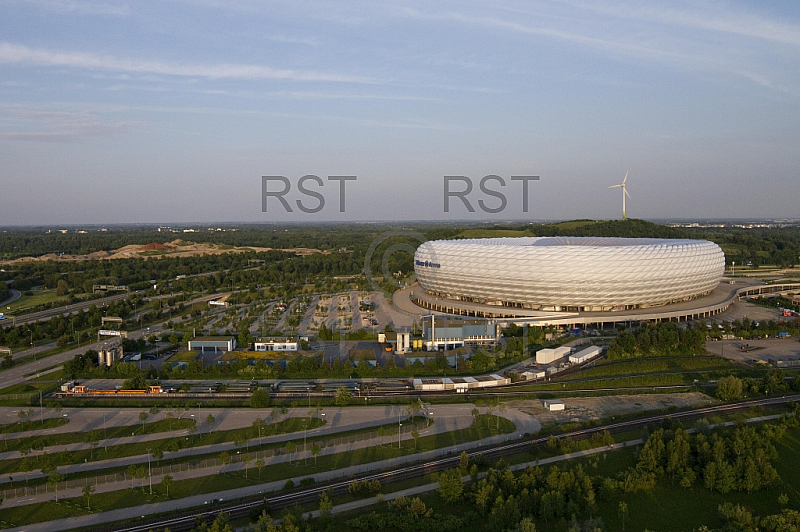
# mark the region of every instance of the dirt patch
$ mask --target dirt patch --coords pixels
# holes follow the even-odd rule
[[[565,411],[551,412],[544,408],[543,401],[537,400],[511,401],[507,405],[533,416],[543,424],[570,421],[582,422],[610,418],[617,415],[623,415],[658,410],[665,410],[671,407],[678,408],[705,406],[718,403],[718,401],[704,394],[697,392],[689,393],[628,395],[595,397],[565,398],[561,400],[565,403]]]
[[[24,257],[10,261],[0,262],[0,264],[11,264],[19,262],[48,261],[48,260],[61,261],[104,260],[138,258],[143,259],[169,257],[189,257],[207,255],[215,255],[229,253],[238,253],[250,251],[259,252],[270,251],[274,248],[254,247],[236,247],[222,244],[204,243],[197,243],[181,240],[177,240],[164,244],[151,243],[144,246],[140,245],[128,245],[115,250],[107,251],[99,251],[83,255],[56,254],[52,253],[36,257]],[[303,256],[319,253],[328,253],[317,249],[309,248],[293,248],[277,250]]]

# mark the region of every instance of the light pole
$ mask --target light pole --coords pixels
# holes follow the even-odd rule
[[[306,447],[307,435],[307,428],[305,423],[303,424],[304,436],[304,444],[303,448],[304,456],[304,467],[307,463]]]
[[[148,453],[148,472],[150,491],[151,496],[152,494],[152,485],[151,464],[151,451],[148,447],[147,451]]]
[[[402,448],[401,447],[401,431],[402,425],[400,422],[398,425],[398,449]]]

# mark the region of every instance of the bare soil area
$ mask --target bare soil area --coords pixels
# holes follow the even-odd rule
[[[188,257],[229,253],[238,253],[250,251],[261,252],[270,251],[274,248],[254,247],[236,247],[222,244],[206,243],[197,243],[181,240],[177,240],[165,244],[129,245],[112,251],[99,251],[83,255],[56,254],[52,253],[34,257],[24,257],[10,261],[0,262],[0,264],[11,264],[19,262],[46,261],[50,260],[59,261],[102,260],[138,258],[142,259],[168,257]],[[325,253],[321,250],[310,248],[292,248],[279,250],[303,256],[318,253]]]
[[[671,407],[680,408],[705,406],[719,403],[717,400],[698,392],[688,393],[627,395],[613,396],[569,398],[561,399],[565,404],[565,410],[553,412],[546,410],[542,400],[526,400],[509,402],[507,405],[533,416],[544,425],[551,423],[562,423],[568,421],[582,422],[603,419],[609,419],[614,416],[658,410],[665,410]]]

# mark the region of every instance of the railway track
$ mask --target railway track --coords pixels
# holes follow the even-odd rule
[[[404,465],[378,472],[354,476],[343,480],[333,481],[270,496],[259,496],[223,504],[218,503],[209,508],[197,509],[166,518],[149,519],[130,526],[98,528],[103,530],[123,532],[144,532],[168,528],[172,531],[189,531],[195,526],[198,518],[212,519],[222,512],[227,513],[231,519],[243,518],[262,508],[272,512],[298,505],[317,502],[321,493],[328,491],[334,495],[346,494],[352,480],[377,480],[384,484],[419,477],[457,467],[460,456],[455,454],[440,458]],[[666,419],[689,421],[713,415],[728,414],[748,410],[757,406],[783,405],[800,400],[800,394],[745,401],[738,403],[720,405],[667,414],[663,414],[569,431],[552,436],[558,439],[569,438],[576,440],[586,439],[597,433],[605,431],[616,433],[644,427],[662,422]],[[471,461],[479,457],[486,459],[497,459],[529,450],[533,445],[542,446],[548,442],[550,436],[507,443],[468,452]]]

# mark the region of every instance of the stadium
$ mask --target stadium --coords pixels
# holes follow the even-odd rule
[[[715,243],[702,240],[674,239],[587,237],[524,237],[520,238],[492,238],[425,242],[416,251],[414,260],[417,283],[426,293],[443,300],[497,309],[579,313],[643,309],[687,301],[707,295],[720,283],[725,267],[724,253]]]

